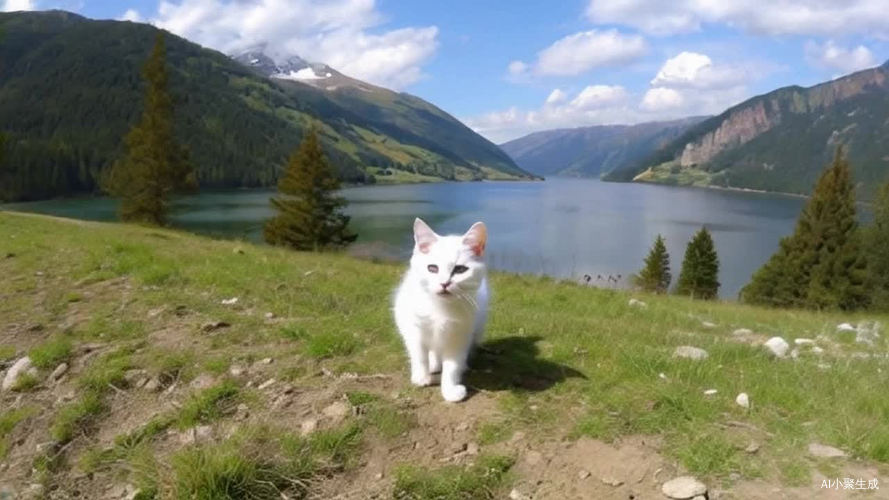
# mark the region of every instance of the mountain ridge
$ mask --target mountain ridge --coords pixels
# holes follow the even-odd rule
[[[386,175],[397,171],[399,178],[466,180],[532,178],[497,147],[442,110],[417,97],[365,84],[373,93],[342,87],[330,90],[297,81],[268,78],[218,52],[167,33],[167,53],[171,92],[176,102],[175,129],[191,152],[202,186],[213,188],[273,186],[287,156],[298,144],[304,130],[312,124],[319,125],[324,148],[344,181],[361,183],[387,179]],[[102,173],[121,152],[122,138],[141,113],[142,97],[141,67],[159,30],[149,25],[124,21],[93,20],[65,11],[0,13],[0,29],[6,34],[0,49],[0,121],[8,140],[8,161],[0,170],[0,201],[28,200],[95,192]]]

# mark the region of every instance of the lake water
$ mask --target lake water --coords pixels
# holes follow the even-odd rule
[[[589,179],[553,179],[542,182],[476,182],[354,187],[343,190],[350,203],[348,210],[360,241],[354,252],[403,258],[409,254],[412,243],[411,228],[414,217],[422,217],[439,233],[464,232],[474,221],[484,220],[489,228],[488,259],[493,268],[577,279],[588,273],[597,286],[626,286],[629,274],[638,271],[657,233],[666,237],[675,283],[687,241],[704,224],[713,234],[720,260],[721,297],[731,299],[775,250],[781,237],[790,233],[805,200],[790,196],[623,183],[607,183]],[[271,190],[245,190],[203,193],[178,200],[172,222],[177,227],[216,236],[260,240],[262,222],[272,215],[268,202]],[[35,202],[7,205],[2,208],[96,220],[115,220],[115,204],[109,199],[89,198]],[[618,285],[607,278],[621,276]]]

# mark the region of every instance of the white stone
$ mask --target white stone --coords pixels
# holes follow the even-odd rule
[[[795,340],[794,338],[794,343],[799,346],[806,345],[814,345],[815,341],[811,339],[807,338],[796,338]]]
[[[56,367],[50,376],[51,380],[56,380],[66,373],[69,367],[67,363],[63,362]]]
[[[786,356],[789,349],[789,345],[783,338],[775,336],[771,338],[762,345],[773,355],[779,358],[782,358]]]
[[[196,441],[200,442],[204,441],[208,441],[212,438],[213,430],[211,426],[207,425],[203,425],[201,426],[197,426],[194,430],[194,436]]]
[[[646,308],[647,304],[644,302],[640,300],[634,298],[630,298],[628,304],[629,306],[633,307]]]
[[[16,361],[8,371],[2,382],[2,390],[5,391],[15,387],[21,375],[26,373],[33,367],[29,357],[26,356]]]
[[[516,489],[512,489],[509,494],[509,499],[512,500],[528,500],[531,498],[523,494]]]
[[[258,390],[263,390],[269,387],[275,383],[277,381],[273,378],[267,380],[258,386]]]
[[[674,350],[673,357],[677,357],[690,359],[695,360],[703,360],[708,358],[708,353],[703,349],[691,346],[679,346]]]
[[[732,334],[735,336],[746,336],[753,335],[754,332],[752,330],[744,328],[742,328],[734,330]]]
[[[239,299],[238,297],[234,297],[227,299],[223,299],[220,304],[227,305],[233,305],[238,303]]]
[[[703,321],[701,325],[705,328],[711,329],[716,327],[717,325],[714,323],[707,321]]]
[[[704,395],[708,395],[708,396],[717,394],[718,392],[718,390],[714,389],[708,389],[708,390],[703,391]]]
[[[821,458],[838,458],[847,457],[846,453],[839,449],[834,447],[817,443],[810,443],[808,447],[809,453],[813,456]]]
[[[272,312],[268,312],[264,314],[265,319],[266,319],[270,320],[275,318],[276,317],[274,313]]]
[[[245,370],[243,366],[237,365],[233,365],[229,368],[229,372],[233,377],[238,377],[244,374]]]
[[[837,331],[844,331],[842,332],[849,331],[856,331],[855,327],[849,323],[842,323],[837,326]]]
[[[688,500],[700,495],[703,496],[707,494],[707,486],[695,478],[690,476],[680,476],[664,483],[661,489],[663,494],[670,498],[678,500]]]
[[[749,409],[750,405],[750,403],[749,396],[745,393],[743,392],[737,395],[736,400],[735,400],[738,405],[746,409]]]
[[[339,419],[345,417],[348,413],[350,409],[348,404],[344,402],[340,401],[336,401],[323,409],[322,412],[324,415],[335,419]]]

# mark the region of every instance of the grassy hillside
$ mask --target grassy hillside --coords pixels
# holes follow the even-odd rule
[[[312,123],[321,123],[324,147],[346,182],[371,182],[369,167],[400,169],[411,174],[463,180],[488,177],[489,169],[509,178],[529,177],[498,148],[437,107],[415,97],[375,87],[372,92],[344,89],[329,91],[300,83],[269,79],[221,54],[170,34],[167,43],[171,93],[176,104],[176,133],[189,149],[203,187],[252,187],[273,185],[286,158],[301,139],[304,129]],[[141,114],[143,91],[140,72],[158,30],[150,25],[127,22],[90,20],[64,11],[0,13],[0,125],[7,137],[8,159],[0,168],[0,201],[36,199],[94,191],[100,174],[120,155],[124,135]]]
[[[824,166],[830,162],[837,145],[844,144],[853,167],[859,197],[870,198],[889,174],[889,90],[889,68],[888,64],[855,73],[807,88],[796,86],[785,87],[750,99],[730,108],[718,116],[707,119],[640,161],[618,168],[607,175],[606,180],[624,181],[641,180],[686,185],[690,179],[697,185],[709,185],[808,194]]]
[[[644,123],[635,125],[610,125],[551,130],[533,133],[500,145],[502,149],[514,159],[522,168],[539,175],[559,175],[589,177],[597,177],[612,171],[634,165],[700,122],[705,117],[691,117],[673,121]]]
[[[408,381],[405,358],[390,317],[389,300],[403,267],[332,255],[296,253],[231,241],[216,241],[173,231],[0,212],[0,370],[27,354],[37,369],[0,396],[0,489],[117,498],[139,491],[139,498],[447,498],[505,498],[508,492],[540,498],[659,498],[661,483],[687,470],[708,484],[711,498],[774,499],[776,487],[784,498],[838,498],[819,488],[823,477],[879,478],[881,489],[866,498],[886,498],[889,463],[889,400],[883,396],[889,377],[885,332],[870,345],[856,341],[856,332],[837,332],[839,322],[887,324],[889,317],[760,309],[733,304],[637,295],[647,306],[630,305],[627,292],[594,289],[537,277],[495,274],[488,337],[467,378],[473,394],[464,404],[445,404],[436,388],[413,388]],[[760,344],[770,336],[813,339],[814,346],[801,346],[798,358],[773,359]],[[846,459],[815,458],[806,451],[812,442],[833,446],[850,454]],[[696,362],[671,356],[680,344],[706,348],[710,358]],[[749,393],[749,410],[734,403],[739,392]],[[63,362],[69,368],[55,380],[51,374]]]

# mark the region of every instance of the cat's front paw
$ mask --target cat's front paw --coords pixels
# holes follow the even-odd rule
[[[432,384],[433,380],[432,375],[428,373],[413,373],[411,377],[411,381],[414,385],[422,387],[428,386]]]
[[[465,386],[457,384],[459,385],[444,386],[446,385],[442,385],[442,395],[445,400],[449,402],[459,402],[465,399],[467,394],[467,390]]]

